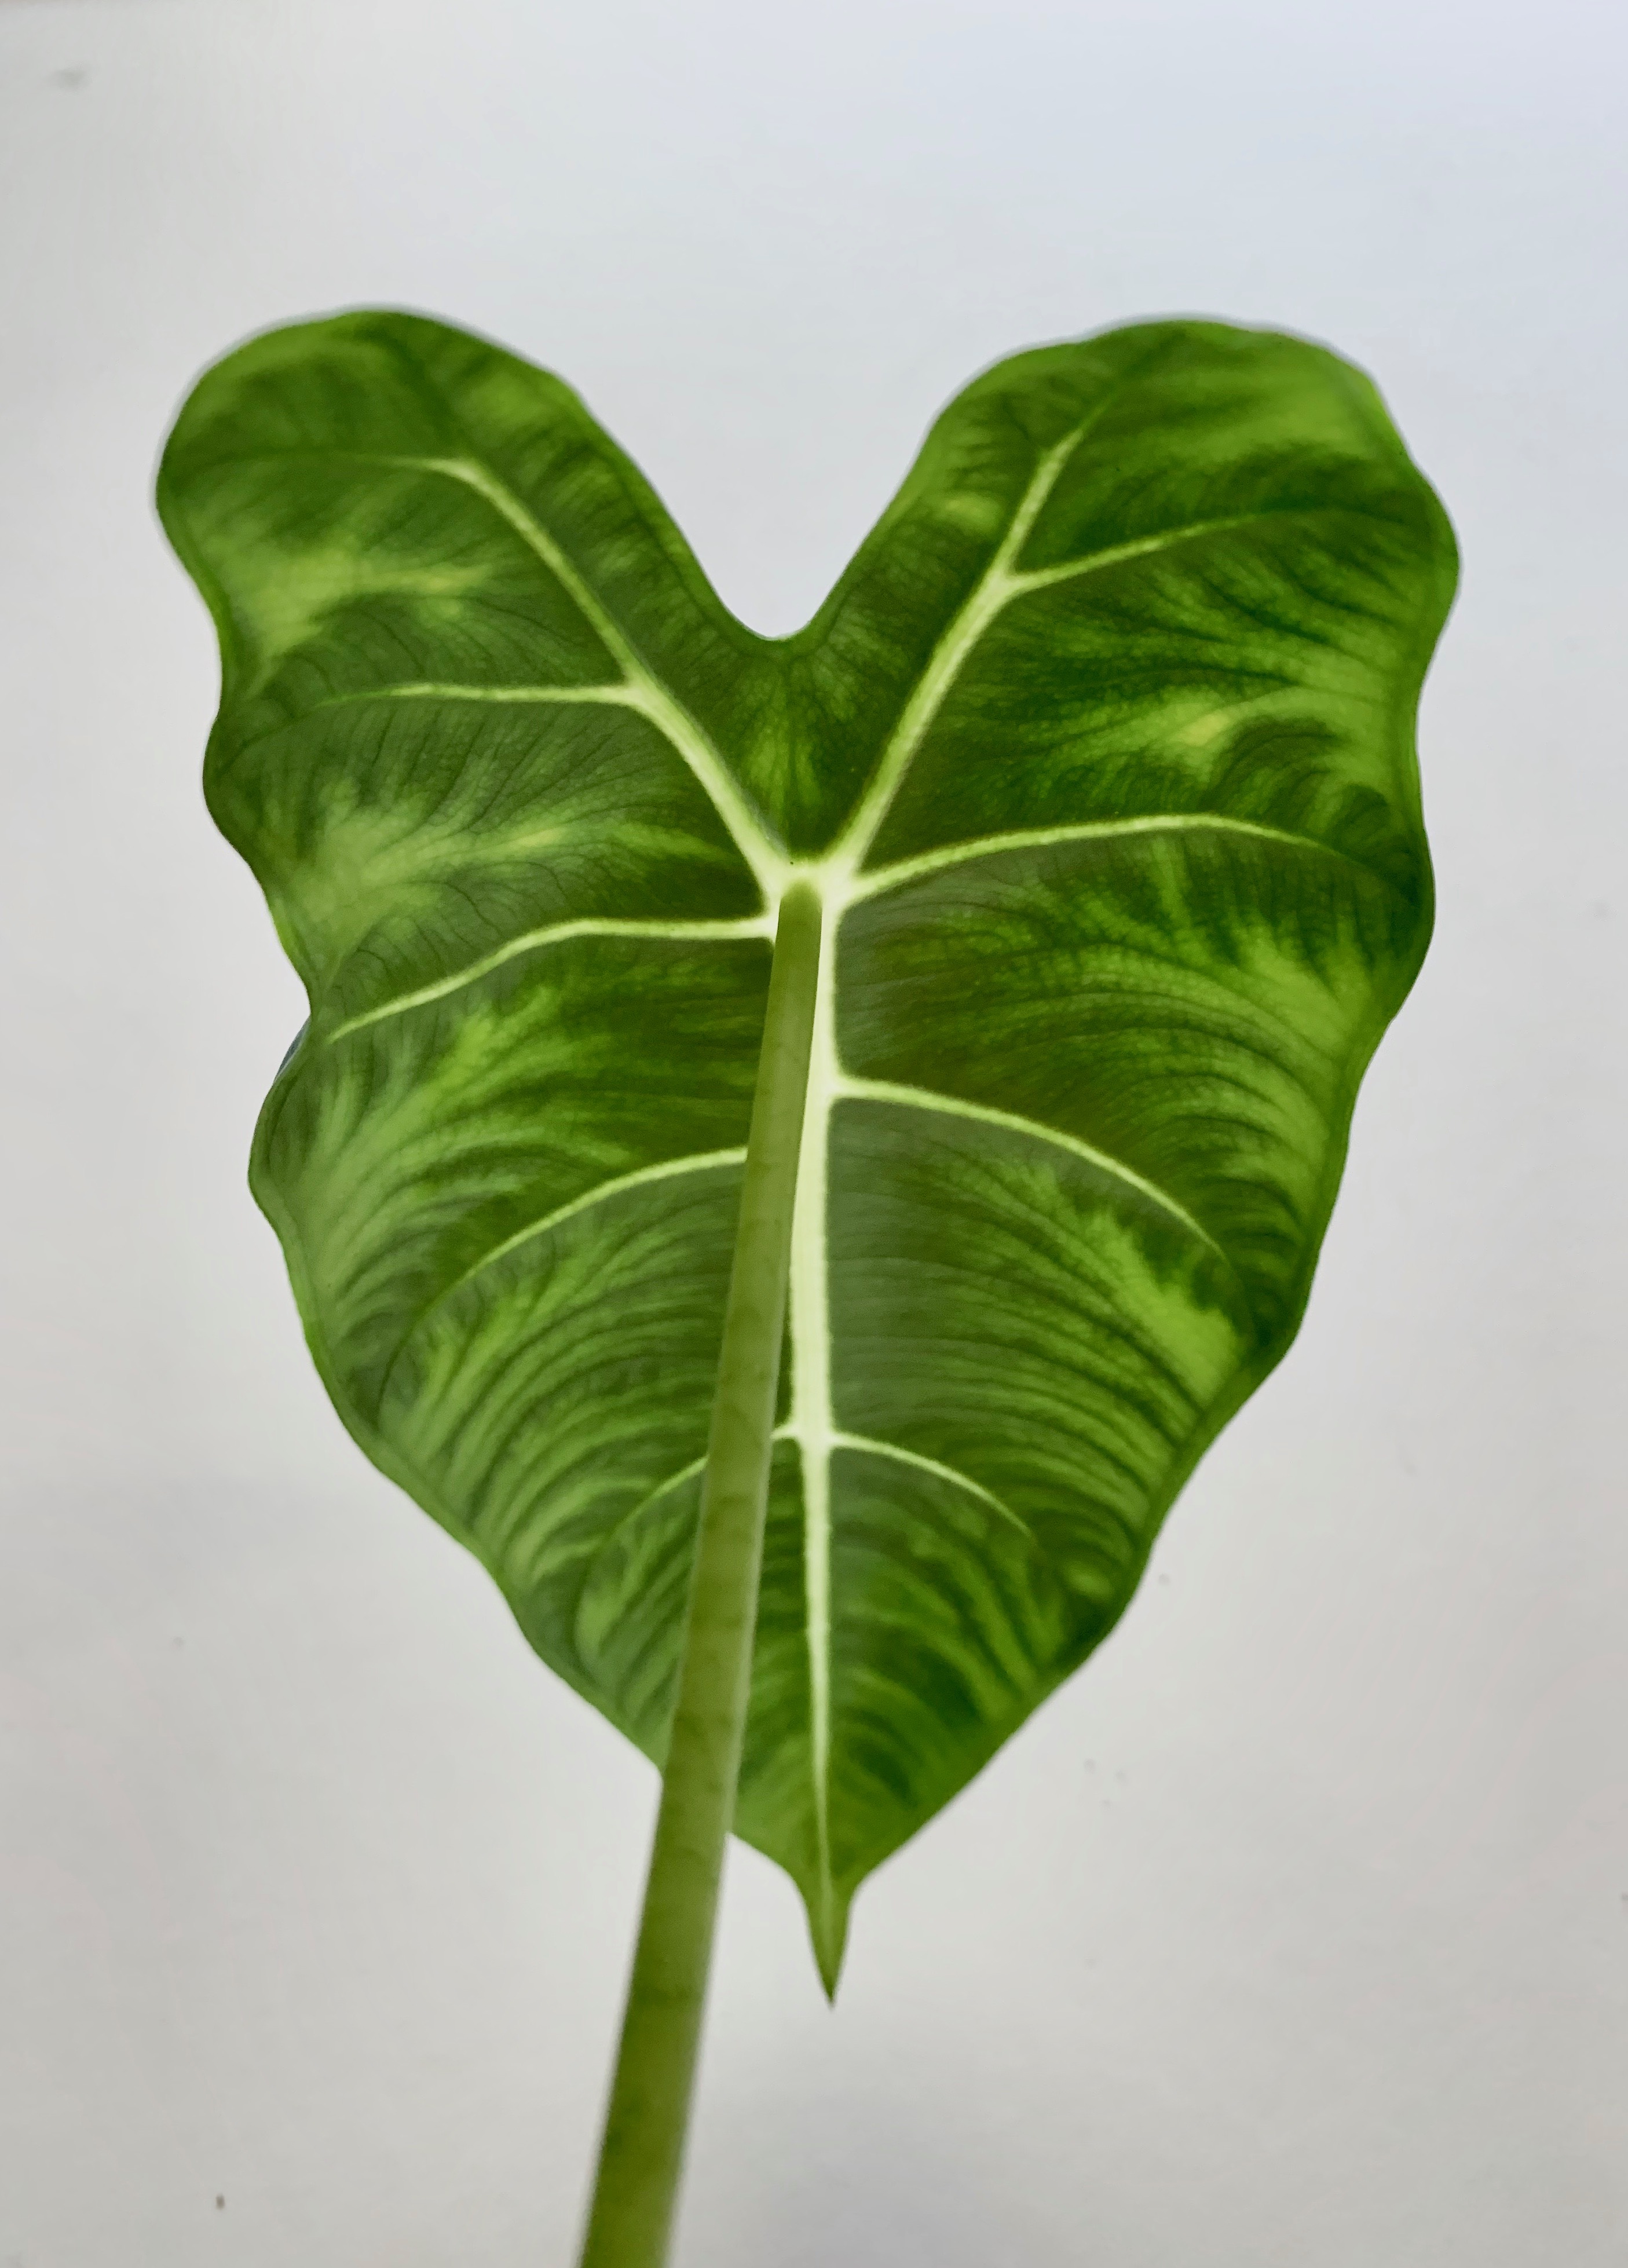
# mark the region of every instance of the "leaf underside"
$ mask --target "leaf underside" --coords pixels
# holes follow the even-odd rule
[[[1451,532],[1366,378],[1308,342],[1204,322],[1153,323],[1018,356],[982,376],[942,414],[903,486],[811,625],[784,641],[757,637],[727,614],[647,485],[560,381],[477,339],[413,316],[365,312],[272,332],[206,374],[171,438],[158,490],[165,524],[217,621],[225,683],[205,773],[210,811],[261,881],[312,1007],[256,1130],[253,1187],[283,1241],[312,1350],[341,1417],[369,1456],[483,1561],[542,1659],[659,1763],[667,1734],[777,900],[794,867],[825,895],[827,946],[799,1190],[791,1310],[738,1831],[792,1874],[831,1981],[854,1888],[964,1784],[1123,1612],[1180,1482],[1293,1336],[1337,1181],[1359,1076],[1423,957],[1432,904],[1412,743],[1418,692],[1455,583]]]

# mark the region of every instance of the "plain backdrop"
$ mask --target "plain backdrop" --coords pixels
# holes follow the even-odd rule
[[[765,630],[804,620],[901,475],[932,414],[979,366],[1020,346],[1169,312],[1278,324],[1329,341],[1373,371],[1461,531],[1463,593],[1425,694],[1420,738],[1441,910],[1425,975],[1374,1065],[1302,1339],[1191,1482],[1120,1631],[957,1802],[863,1891],[836,2011],[820,1998],[794,1894],[752,1852],[733,1855],[679,2259],[689,2268],[1611,2268],[1628,2261],[1628,1531],[1624,1506],[1624,976],[1628,22],[1605,0],[0,0],[0,637],[4,637],[4,1518],[0,1524],[0,2268],[564,2268],[579,2222],[653,1802],[650,1770],[531,1657],[483,1572],[365,1465],[326,1407],[243,1167],[256,1105],[303,1011],[249,876],[209,828],[195,783],[216,685],[211,632],[151,518],[150,475],[168,420],[199,367],[253,328],[355,302],[407,304],[479,328],[565,373],[654,479],[731,605]]]

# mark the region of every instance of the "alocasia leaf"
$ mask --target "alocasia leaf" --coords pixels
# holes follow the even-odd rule
[[[1156,323],[1018,356],[979,378],[940,417],[899,493],[809,628],[770,641],[730,617],[647,485],[562,383],[489,344],[416,317],[364,312],[262,336],[207,373],[179,420],[160,476],[164,521],[219,624],[225,686],[206,769],[210,811],[261,880],[312,1008],[259,1123],[252,1181],[284,1243],[313,1352],[341,1417],[369,1456],[486,1564],[542,1659],[656,1760],[663,1755],[777,897],[794,870],[820,885],[826,939],[796,1219],[789,1336],[738,1830],[799,1882],[829,1980],[855,1885],[947,1800],[1116,1623],[1179,1484],[1294,1334],[1338,1178],[1359,1075],[1421,961],[1432,914],[1412,743],[1417,693],[1455,583],[1451,532],[1366,379],[1330,353],[1288,337],[1197,322]]]

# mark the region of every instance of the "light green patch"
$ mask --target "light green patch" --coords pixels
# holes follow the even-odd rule
[[[318,639],[328,618],[340,608],[360,600],[394,597],[410,598],[426,622],[456,620],[466,600],[487,588],[494,578],[490,563],[481,560],[461,564],[393,557],[372,541],[365,526],[347,537],[335,534],[319,549],[287,553],[244,586],[263,655],[266,676],[285,655]]]

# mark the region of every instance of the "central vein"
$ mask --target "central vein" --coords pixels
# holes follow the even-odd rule
[[[831,1654],[831,1463],[841,1440],[834,1406],[828,1252],[829,1170],[831,1116],[843,1087],[836,1041],[836,950],[842,914],[866,894],[859,872],[947,695],[989,627],[1014,597],[1048,576],[1024,576],[1017,563],[1042,508],[1082,438],[1081,426],[1042,454],[985,570],[932,648],[847,826],[825,858],[811,864],[788,858],[773,843],[710,738],[645,661],[564,549],[512,493],[483,468],[465,460],[437,460],[431,468],[475,488],[507,520],[576,600],[606,645],[623,680],[620,686],[590,688],[591,696],[642,710],[689,768],[744,856],[764,896],[766,925],[794,880],[812,886],[821,900],[822,919],[806,1105],[796,1171],[788,1303],[792,1350],[792,1409],[785,1432],[799,1447],[805,1510],[804,1570],[809,1690],[812,1799],[821,1908],[816,1936],[829,1952],[835,1905],[829,1831],[829,1773],[832,1733]]]
[[[822,925],[814,1026],[792,1226],[789,1305],[792,1346],[792,1399],[789,1430],[799,1447],[804,1504],[804,1567],[814,1819],[821,1899],[828,1908],[832,1896],[829,1822],[829,1772],[831,1732],[830,1657],[830,1469],[836,1433],[832,1388],[827,1226],[829,1122],[838,1085],[835,1004],[835,920]]]
[[[882,753],[872,781],[831,854],[807,875],[821,893],[823,916],[813,1038],[794,1209],[789,1300],[794,1380],[788,1432],[799,1447],[804,1504],[804,1581],[809,1687],[812,1799],[821,1911],[814,1934],[829,1948],[835,1906],[829,1830],[829,1773],[832,1733],[831,1654],[831,1465],[840,1440],[833,1395],[828,1237],[830,1130],[833,1109],[843,1091],[836,1022],[836,953],[842,915],[862,894],[857,876],[943,703],[986,630],[1023,585],[1013,568],[1038,515],[1079,441],[1076,431],[1043,455],[985,571],[937,644]]]

